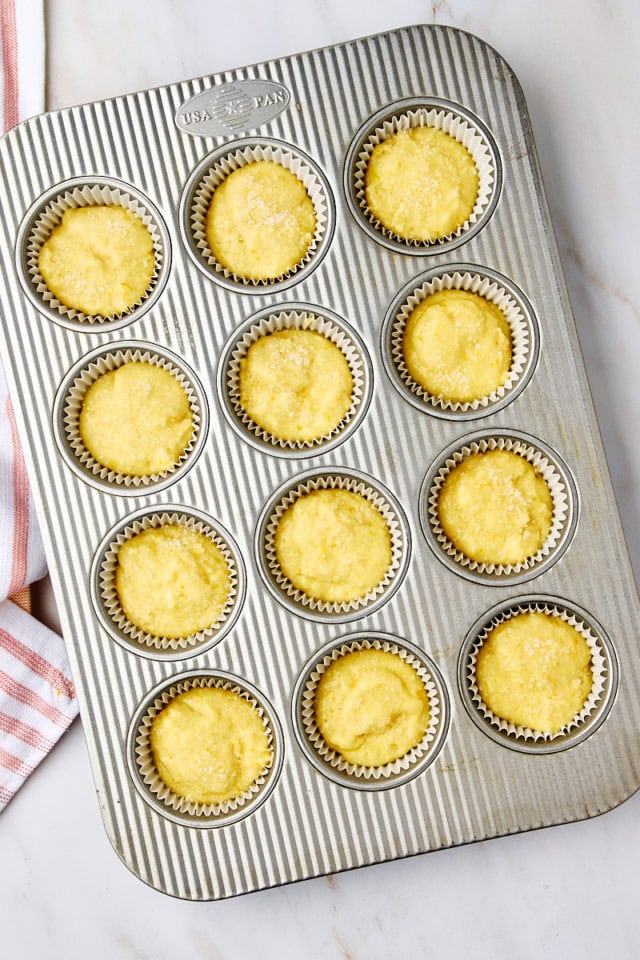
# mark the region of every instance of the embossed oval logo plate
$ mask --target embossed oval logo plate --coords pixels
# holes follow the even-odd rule
[[[247,132],[270,121],[286,108],[290,99],[290,93],[283,85],[267,80],[241,80],[230,83],[218,85],[191,98],[178,109],[175,119],[179,128],[185,132],[195,136],[223,137]]]

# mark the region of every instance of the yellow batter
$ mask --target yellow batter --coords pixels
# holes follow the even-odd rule
[[[432,395],[449,401],[466,402],[480,399],[491,394],[506,381],[511,367],[512,349],[510,327],[502,311],[486,298],[466,291],[452,289],[437,292],[425,298],[411,313],[404,332],[403,347],[404,358],[411,377]]]
[[[336,751],[349,763],[373,767],[384,765],[402,757],[422,740],[428,728],[430,717],[430,703],[423,684],[415,669],[396,654],[374,649],[367,649],[347,654],[331,664],[321,678],[315,697],[315,712],[317,725],[326,743]]]
[[[387,523],[376,507],[361,494],[341,489],[316,490],[298,499],[283,515],[278,525],[275,538],[276,555],[282,571],[292,584],[310,597],[325,602],[351,602],[364,597],[384,579],[392,560],[391,537]]]
[[[559,617],[532,612],[518,615],[500,624],[492,630],[478,655],[476,674],[479,691],[484,702],[495,715],[518,725],[542,732],[557,733],[581,711],[591,690],[593,681],[590,649],[585,639],[575,628]]]
[[[495,450],[470,456],[450,472],[441,489],[438,505],[440,523],[445,534],[458,550],[474,561],[496,564],[517,564],[536,554],[548,536],[552,524],[553,504],[548,485],[525,458],[511,451]]]
[[[447,133],[429,126],[423,126],[400,131],[375,146],[370,157],[365,178],[365,194],[369,209],[382,225],[401,238],[420,241],[433,241],[448,235],[464,224],[473,211],[478,194],[479,180],[478,170],[472,156],[465,146]]]
[[[79,421],[80,435],[85,446],[97,462],[110,469],[131,476],[149,476],[171,468],[176,464],[193,436],[193,421],[190,403],[184,388],[170,372],[153,364],[142,362],[127,362],[116,369],[102,375],[92,383],[83,400]]]
[[[240,278],[256,280],[275,280],[295,267],[305,256],[312,242],[316,227],[316,218],[313,204],[303,184],[290,170],[273,161],[257,161],[235,169],[215,190],[207,215],[206,234],[208,245],[216,260]]]
[[[254,342],[241,362],[239,380],[241,405],[251,419],[274,437],[290,441],[309,441],[321,438],[338,426],[351,406],[353,382],[348,362],[340,349],[323,335],[310,330],[290,329],[275,332]]]
[[[49,290],[61,303],[89,315],[107,317],[127,312],[140,301],[149,288],[155,267],[152,236],[144,223],[131,211],[117,205],[93,205],[66,210],[59,224],[43,244],[38,259],[39,270]]]
[[[153,721],[150,738],[154,761],[161,780],[178,796],[200,804],[217,804],[242,796],[270,765],[272,756],[264,723],[254,706],[234,691],[199,686],[180,694],[165,707]]]
[[[228,562],[219,547],[207,536],[191,528],[176,524],[147,529],[126,541],[119,547],[116,574],[116,588],[121,605],[130,622],[153,636],[181,638],[214,625],[221,616],[230,594],[230,572]]]

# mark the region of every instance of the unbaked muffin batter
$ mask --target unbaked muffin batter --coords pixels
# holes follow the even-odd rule
[[[365,178],[365,194],[368,208],[384,227],[404,239],[422,241],[434,241],[447,236],[463,225],[473,211],[478,193],[479,181],[478,170],[471,154],[463,144],[442,130],[427,126],[403,129],[374,146],[367,168]]]
[[[592,688],[591,652],[585,639],[576,628],[559,617],[535,612],[517,615],[493,628],[478,654],[476,673],[478,688],[483,701],[495,715],[518,725],[542,732],[557,733],[581,711]]]
[[[242,796],[270,765],[272,757],[268,736],[264,723],[255,706],[234,691],[209,687],[196,687],[178,695],[153,720],[150,736],[153,757],[160,779],[178,796],[199,804],[219,804]]]
[[[402,757],[422,740],[428,728],[430,717],[429,699],[423,684],[415,669],[397,654],[375,649],[365,649],[349,653],[333,662],[322,675],[315,695],[315,718],[325,742],[350,763],[372,767],[384,765]]]
[[[353,602],[365,596],[383,581],[392,561],[391,536],[387,523],[378,509],[361,494],[343,489],[325,489],[314,491],[296,500],[285,512],[279,522],[275,538],[276,556],[282,571],[292,584],[313,599],[328,602]]]
[[[178,461],[193,437],[193,422],[191,406],[186,392],[174,375],[167,370],[151,363],[132,361],[102,375],[91,384],[83,399],[79,420],[79,432],[85,447],[98,463],[116,472],[131,476],[150,476],[172,468]]]
[[[62,304],[91,316],[108,317],[128,312],[137,304],[149,289],[155,268],[155,259],[151,234],[145,225],[133,212],[118,205],[91,205],[66,210],[61,220],[41,247],[38,262],[38,268],[49,290]]]
[[[431,395],[451,402],[468,402],[488,396],[505,383],[510,371],[512,355],[511,331],[505,316],[497,306],[482,296],[462,290],[446,289],[431,294],[419,303],[409,316],[404,332],[403,351],[406,365],[411,377]]]
[[[307,253],[314,237],[316,226],[315,209],[304,185],[291,171],[278,163],[264,160],[241,166],[226,177],[214,192],[206,218],[206,234],[208,245],[216,260],[239,278],[254,280],[276,280],[298,265]]]
[[[121,606],[131,623],[155,637],[181,638],[213,626],[220,619],[230,594],[231,583],[229,565],[220,548],[207,535],[178,523],[147,529],[125,541],[117,551],[116,588]]]
[[[340,423],[350,408],[352,399],[353,381],[348,362],[339,347],[322,334],[310,330],[288,329],[275,332],[255,340],[240,363],[239,387],[241,407],[255,423],[274,437],[290,441],[313,441],[331,433]]]
[[[525,458],[511,451],[493,450],[471,456],[454,468],[445,479],[438,499],[438,514],[443,531],[456,548],[471,560],[493,564],[517,564],[536,554],[548,536],[552,524],[553,506],[550,490],[545,480]]]

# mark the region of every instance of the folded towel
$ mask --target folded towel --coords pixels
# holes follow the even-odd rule
[[[3,373],[0,367],[0,781],[0,812],[4,808],[37,765],[55,744],[77,714],[77,705],[62,638],[35,619],[17,605],[29,606],[23,589],[46,574],[45,558],[30,495],[28,480],[13,413]],[[0,97],[2,129],[5,133],[19,121],[44,110],[44,21],[42,0],[0,0],[0,20],[2,67],[0,71]]]

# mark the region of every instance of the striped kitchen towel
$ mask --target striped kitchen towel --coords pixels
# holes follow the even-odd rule
[[[0,789],[0,811],[4,808],[37,765],[53,746],[77,714],[77,705],[62,639],[7,597],[17,599],[26,586],[46,574],[44,554],[31,499],[25,466],[3,372],[0,367]],[[22,118],[44,110],[44,24],[42,0],[0,0],[0,21],[2,64],[0,75],[3,132],[7,131]]]

